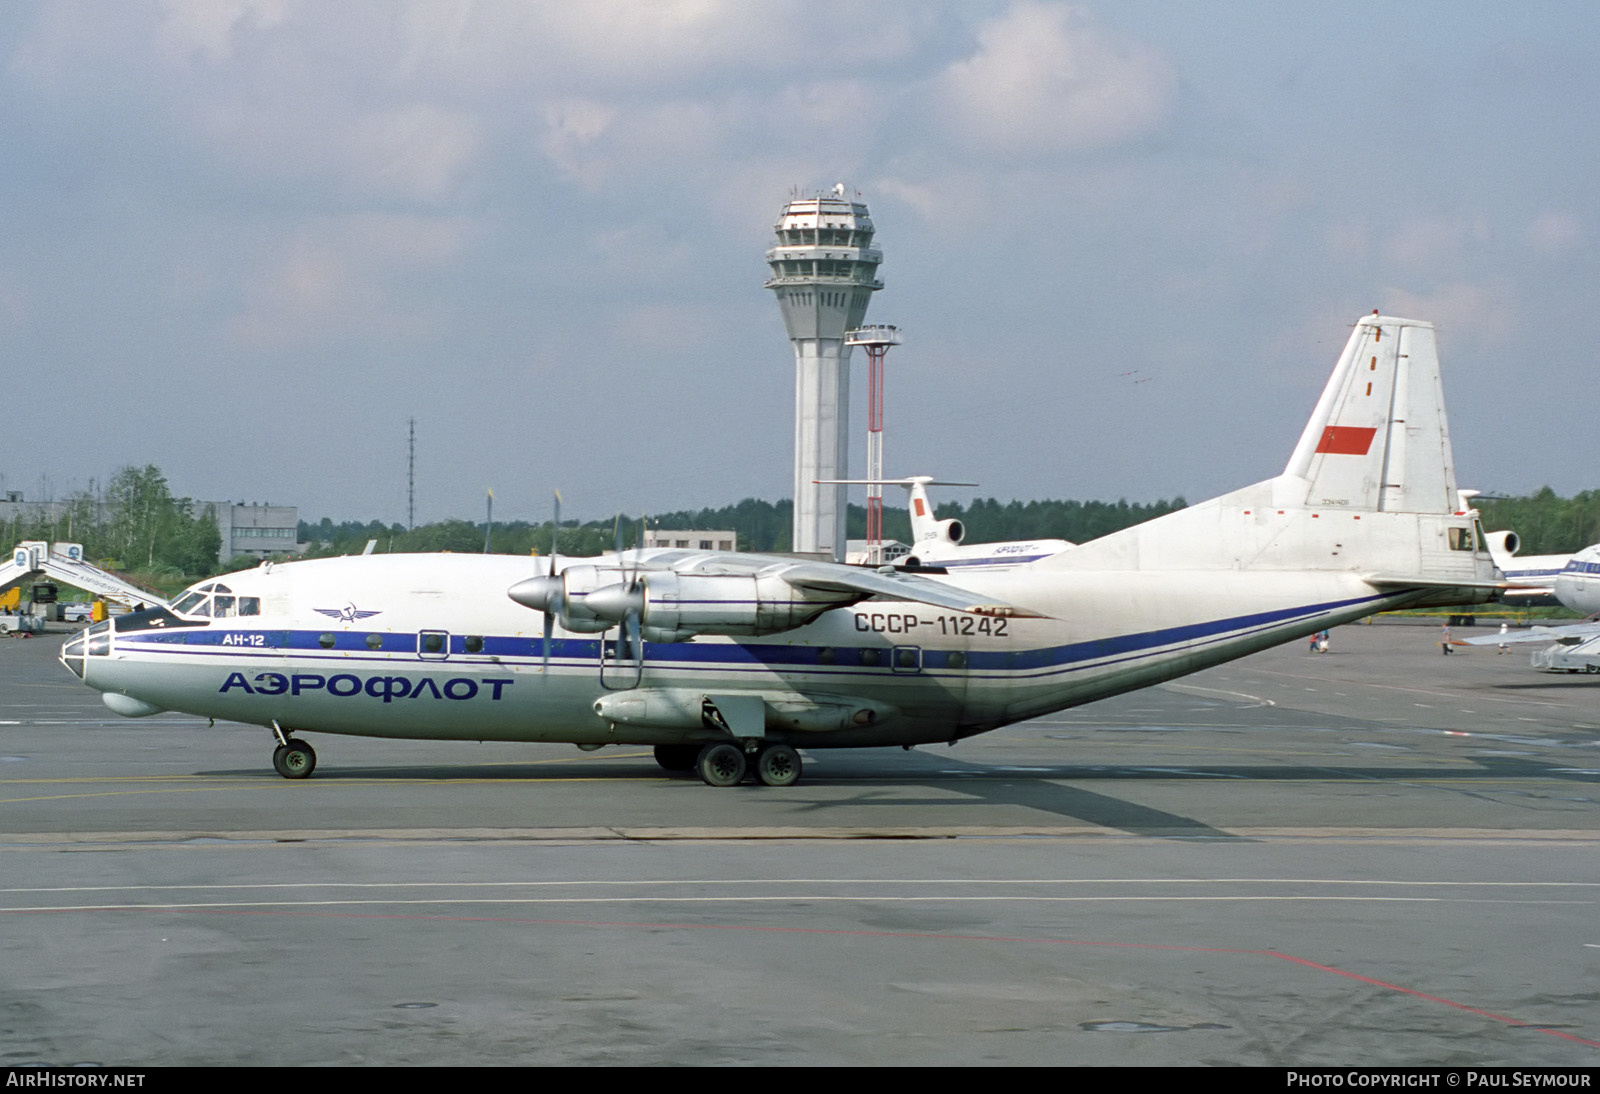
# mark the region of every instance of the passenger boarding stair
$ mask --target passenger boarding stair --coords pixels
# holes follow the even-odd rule
[[[48,544],[42,541],[24,541],[15,547],[7,560],[0,564],[0,592],[41,576],[82,589],[100,598],[115,601],[132,608],[142,605],[147,607],[166,606],[168,601],[157,593],[112,574],[84,560],[82,545],[73,543]]]

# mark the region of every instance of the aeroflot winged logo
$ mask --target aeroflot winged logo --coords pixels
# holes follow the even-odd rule
[[[348,603],[343,608],[335,609],[314,608],[316,612],[330,618],[349,623],[380,614],[380,610],[364,610],[356,608],[353,603]]]

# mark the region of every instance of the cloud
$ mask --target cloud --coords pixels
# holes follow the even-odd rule
[[[447,268],[461,257],[476,229],[460,218],[364,214],[321,220],[299,228],[272,248],[243,286],[244,308],[227,322],[228,334],[248,348],[275,349],[356,337],[390,341],[419,337],[433,329],[440,317],[438,309],[403,292],[396,284],[409,275]]]
[[[942,117],[957,138],[973,147],[1013,155],[1045,155],[1111,146],[1139,137],[1159,127],[1168,115],[1176,90],[1176,69],[1160,50],[1097,26],[1082,8],[1023,1],[978,30],[978,52],[948,67],[938,79],[935,96]]]
[[[1518,309],[1510,289],[1504,286],[1494,287],[1464,282],[1442,284],[1430,291],[1422,292],[1393,287],[1384,290],[1382,311],[1386,314],[1424,320],[1434,323],[1443,332],[1489,345],[1504,342],[1513,332]]]
[[[1552,257],[1569,253],[1578,245],[1584,234],[1583,222],[1576,216],[1565,211],[1548,211],[1535,218],[1526,231],[1527,242],[1537,252]]]
[[[1395,265],[1424,269],[1430,269],[1457,262],[1469,251],[1480,251],[1493,242],[1493,233],[1486,219],[1478,215],[1420,217],[1400,224],[1388,232],[1383,249],[1387,261]]]
[[[287,13],[284,0],[162,0],[163,19],[158,34],[158,43],[169,55],[185,59],[198,55],[207,62],[217,63],[233,56],[235,33],[247,25],[260,29],[271,29],[284,23]]]

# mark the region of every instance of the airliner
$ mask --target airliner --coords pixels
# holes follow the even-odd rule
[[[1521,539],[1512,530],[1487,533],[1486,540],[1491,556],[1508,581],[1515,583],[1518,587],[1507,590],[1504,599],[1509,604],[1521,606],[1550,606],[1562,603],[1555,590],[1556,579],[1575,557],[1571,554],[1554,554],[1517,557]]]
[[[817,484],[901,486],[909,491],[909,511],[913,544],[908,554],[896,561],[907,567],[930,566],[959,571],[1017,566],[1038,561],[1074,547],[1074,543],[1061,539],[1047,539],[964,544],[966,529],[959,519],[937,519],[926,489],[929,485],[971,486],[975,483],[939,481],[930,476],[913,476],[899,479],[818,480]]]
[[[1577,671],[1600,672],[1600,620],[1591,619],[1581,623],[1533,626],[1527,629],[1460,640],[1459,645],[1505,645],[1529,642],[1558,643],[1560,648],[1534,652],[1534,666],[1553,671]],[[1600,615],[1600,544],[1595,544],[1568,556],[1542,556],[1547,559],[1563,559],[1564,563],[1551,574],[1542,574],[1533,580],[1548,582],[1548,590],[1555,602],[1586,616]],[[1524,590],[1507,590],[1508,598]],[[1504,571],[1507,578],[1513,578],[1514,571]]]
[[[1489,601],[1503,590],[1476,519],[1457,491],[1432,324],[1374,314],[1360,319],[1281,475],[1024,565],[942,573],[727,552],[651,548],[582,559],[443,554],[363,556],[269,564],[195,584],[169,607],[99,623],[66,642],[60,660],[115,712],[132,717],[172,711],[263,727],[279,775],[306,778],[317,765],[307,734],[650,746],[663,769],[696,772],[707,785],[791,786],[802,774],[801,750],[952,742],[1066,708],[1163,682],[1389,608]]]

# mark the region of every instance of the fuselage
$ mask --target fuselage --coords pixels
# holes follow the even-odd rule
[[[170,710],[291,730],[403,738],[650,744],[714,740],[721,734],[699,714],[704,695],[750,695],[765,700],[767,737],[815,748],[943,742],[1174,677],[1417,598],[1418,591],[1382,593],[1350,573],[1041,572],[1035,567],[960,576],[961,585],[1024,602],[1044,618],[994,618],[904,602],[871,600],[826,611],[815,621],[775,636],[644,643],[642,663],[617,653],[617,633],[577,634],[556,629],[546,650],[542,615],[510,601],[503,592],[520,580],[548,572],[548,560],[492,555],[394,555],[309,561],[264,567],[213,580],[200,606],[120,617],[71,640],[62,660],[124,714]]]
[[[1556,598],[1565,606],[1586,616],[1600,613],[1600,545],[1594,545],[1583,549],[1570,557],[1566,564],[1554,575],[1552,584]]]

